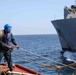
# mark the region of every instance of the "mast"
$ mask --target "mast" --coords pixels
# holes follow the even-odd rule
[[[76,4],[76,0],[75,1],[75,6]]]

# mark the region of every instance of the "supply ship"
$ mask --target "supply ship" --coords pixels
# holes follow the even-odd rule
[[[76,51],[76,5],[71,5],[71,7],[69,7],[65,6],[64,9],[64,19],[60,19],[51,21],[57,32],[61,45],[63,51],[67,51],[65,50],[72,51]]]

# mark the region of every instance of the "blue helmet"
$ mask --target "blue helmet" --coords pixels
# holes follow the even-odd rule
[[[12,26],[8,24],[5,24],[4,28],[7,29],[13,28],[12,27]]]
[[[4,28],[7,33],[10,33],[11,31],[12,26],[8,24],[5,24]]]

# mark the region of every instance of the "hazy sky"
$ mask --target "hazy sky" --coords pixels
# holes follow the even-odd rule
[[[28,34],[56,34],[56,32],[51,22],[50,22],[51,20],[63,18],[64,13],[63,8],[64,10],[64,6],[69,6],[69,8],[71,4],[75,4],[75,0],[0,0],[0,29],[3,29],[5,24],[7,23],[11,25],[12,25],[12,32],[17,35],[18,33],[18,35],[20,34],[24,35],[23,34],[27,35]]]

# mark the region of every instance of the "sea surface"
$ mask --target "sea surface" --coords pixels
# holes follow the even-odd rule
[[[53,35],[15,35],[16,42],[19,44],[20,48],[21,49],[14,49],[12,53],[12,57],[13,63],[17,63],[22,64],[22,65],[32,69],[43,74],[44,75],[58,75],[58,70],[55,68],[47,68],[42,66],[42,64],[44,64],[48,65],[48,66],[52,64],[59,65],[65,64],[65,61],[64,61],[61,53],[60,52],[62,51],[59,39],[57,35],[55,34],[51,34]],[[72,75],[73,70],[69,68],[65,68],[60,70],[60,75]]]

